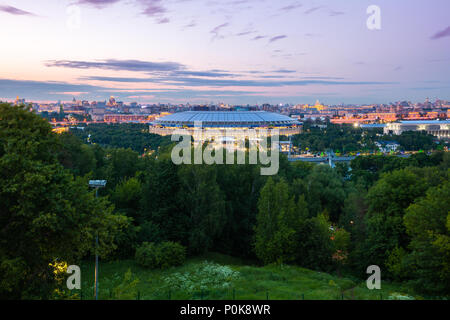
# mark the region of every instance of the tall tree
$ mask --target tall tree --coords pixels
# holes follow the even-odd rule
[[[255,252],[258,258],[266,264],[273,263],[278,263],[291,262],[295,261],[298,253],[298,233],[307,214],[306,204],[302,195],[297,205],[293,196],[290,196],[288,184],[282,179],[276,184],[270,177],[261,191],[260,198],[258,202],[258,213],[256,218],[255,235]]]
[[[112,213],[112,208],[106,200],[95,198],[93,192],[89,190],[87,180],[79,178],[75,178],[57,162],[57,153],[60,146],[56,136],[47,122],[24,107],[14,107],[0,103],[0,263],[0,298],[48,298],[56,284],[49,265],[56,260],[72,262],[77,262],[83,255],[94,252],[94,237],[98,233],[100,241],[100,253],[105,254],[115,248],[113,241],[114,235],[129,222],[125,217],[117,216]]]
[[[142,226],[140,240],[150,242],[155,241],[157,242],[165,240],[180,242],[187,245],[188,241],[189,221],[188,214],[182,200],[181,196],[183,192],[181,179],[178,174],[178,167],[169,159],[157,160],[149,160],[146,165],[146,169],[142,177],[143,181],[142,188],[141,211],[136,221]]]
[[[203,165],[184,165],[179,168],[179,175],[181,182],[181,192],[180,196],[188,217],[189,231],[188,244],[188,249],[193,253],[200,253],[212,249],[216,239],[221,235],[226,218],[224,195],[216,180],[217,173],[215,166]]]
[[[82,143],[77,137],[70,133],[64,133],[58,136],[62,146],[58,156],[59,161],[65,168],[69,169],[76,175],[84,175],[90,172],[94,172],[96,168],[96,161],[95,154],[91,146]]]
[[[108,181],[108,188],[112,188],[114,187],[123,180],[125,180],[135,176],[136,172],[141,169],[141,163],[138,153],[128,148],[129,149],[109,149],[106,156],[108,160],[106,172]]]
[[[218,240],[217,249],[224,253],[248,258],[254,255],[252,248],[253,228],[256,222],[256,216],[258,199],[260,190],[264,185],[267,176],[261,176],[259,166],[251,165],[227,165],[217,166],[217,181],[224,194],[226,205],[226,220],[222,234]]]
[[[332,244],[331,237],[330,223],[328,220],[326,211],[314,217],[308,218],[302,223],[299,231],[298,232],[298,249],[296,262],[303,267],[317,270],[330,271],[332,266],[333,242]]]
[[[316,216],[324,210],[329,212],[331,221],[338,222],[345,199],[345,193],[342,178],[333,170],[330,167],[322,165],[316,165],[307,178],[307,201],[309,205],[310,216]]]
[[[258,203],[258,213],[256,218],[255,235],[255,252],[258,258],[266,264],[276,262],[279,257],[279,252],[275,242],[274,241],[275,234],[277,230],[277,217],[282,207],[282,202],[288,200],[288,194],[276,194],[276,184],[270,176],[265,185],[261,191]]]
[[[383,175],[381,179],[370,189],[367,197],[369,206],[366,218],[367,230],[367,236],[364,250],[366,257],[365,262],[371,264],[376,264],[384,267],[387,258],[390,251],[397,247],[406,248],[409,242],[409,238],[406,232],[403,222],[403,216],[406,208],[425,193],[430,185],[424,177],[417,174],[411,169],[402,169]]]
[[[411,267],[413,282],[417,289],[434,294],[446,295],[450,293],[450,187],[450,182],[448,180],[440,186],[428,190],[426,197],[408,207],[404,218],[404,222],[407,232],[411,238],[411,242],[409,247],[412,251],[407,260]]]

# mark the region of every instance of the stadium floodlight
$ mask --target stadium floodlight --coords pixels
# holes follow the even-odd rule
[[[89,182],[89,186],[95,188],[105,187],[107,182],[107,180],[90,180]]]
[[[95,300],[98,300],[98,232],[96,235],[96,241],[95,260]],[[96,188],[96,197],[98,197],[98,189],[106,186],[107,180],[90,180],[89,183],[89,187]]]

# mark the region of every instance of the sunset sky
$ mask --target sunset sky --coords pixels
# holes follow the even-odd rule
[[[112,95],[125,102],[158,103],[198,103],[221,102],[234,104],[289,103],[313,103],[318,99],[326,104],[349,103],[386,103],[399,100],[420,101],[438,98],[450,100],[450,0],[444,0],[278,0],[32,0],[0,1],[0,99],[13,100],[17,96],[32,101],[49,101],[78,99],[103,100]],[[369,16],[366,11],[371,4],[381,8],[381,30],[369,30],[365,24]]]

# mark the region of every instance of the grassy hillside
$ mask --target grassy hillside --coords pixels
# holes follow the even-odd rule
[[[125,260],[114,262],[101,262],[99,272],[99,299],[225,299],[274,300],[278,299],[289,300],[295,300],[366,299],[378,300],[392,298],[392,294],[414,295],[408,289],[395,284],[382,282],[382,290],[368,290],[365,282],[339,277],[294,266],[270,266],[260,267],[245,265],[238,259],[216,254],[209,254],[203,257],[191,259],[183,266],[164,270],[151,270],[142,268],[132,260]],[[82,277],[83,299],[93,299],[94,263],[87,262],[82,265]],[[131,276],[128,280],[124,280],[127,270],[131,270]]]

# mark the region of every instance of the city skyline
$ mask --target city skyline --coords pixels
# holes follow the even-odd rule
[[[326,104],[353,103],[385,103],[402,100],[423,101],[427,98],[450,99],[450,81],[448,74],[450,63],[450,27],[445,15],[450,9],[448,1],[436,0],[431,7],[424,1],[325,1],[256,1],[250,0],[216,1],[175,0],[171,1],[149,0],[129,0],[29,1],[0,1],[1,36],[3,47],[0,68],[0,99],[11,100],[17,96],[34,101],[71,100],[73,96],[81,100],[103,100],[109,95],[126,102],[153,103],[197,103],[220,102],[235,104],[289,103],[313,102],[317,99]],[[369,5],[378,5],[381,11],[381,30],[369,30],[366,25]]]

